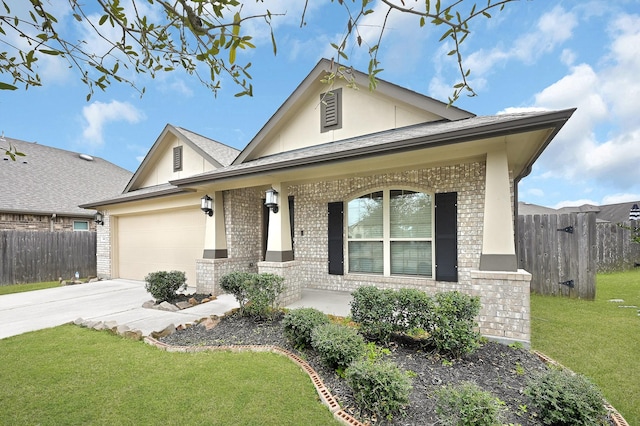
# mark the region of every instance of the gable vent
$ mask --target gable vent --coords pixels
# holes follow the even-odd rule
[[[325,132],[331,130],[340,129],[342,124],[341,115],[341,89],[336,89],[321,95],[321,132]]]
[[[173,172],[182,171],[183,165],[183,157],[182,155],[183,151],[182,146],[178,146],[173,148]]]

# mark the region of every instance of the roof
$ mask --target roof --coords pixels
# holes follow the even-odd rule
[[[415,150],[472,141],[478,139],[509,135],[552,127],[555,131],[549,133],[542,150],[572,114],[574,109],[560,111],[546,112],[533,112],[476,117],[453,121],[430,122],[324,144],[264,157],[244,163],[238,164],[170,182],[177,186],[186,186],[260,173],[271,173],[280,170],[332,162],[339,162],[369,156],[378,156],[390,153]],[[523,164],[522,171],[528,171],[530,164]],[[540,153],[536,153],[529,161],[532,163]]]
[[[159,149],[168,133],[172,133],[185,144],[189,146],[197,152],[209,162],[217,167],[229,166],[238,155],[240,151],[217,141],[208,138],[180,127],[167,124],[153,145],[150,149],[131,179],[124,189],[125,193],[134,189],[138,180],[142,175],[144,170],[151,161],[154,153]]]
[[[286,116],[290,111],[295,110],[298,103],[309,91],[310,87],[315,84],[320,84],[321,79],[329,72],[337,70],[340,65],[323,57],[307,76],[254,137],[237,157],[232,164],[240,164],[250,157],[252,152],[257,149],[263,139],[268,135],[272,128]],[[383,80],[377,80],[376,92],[405,102],[411,105],[438,115],[448,120],[456,120],[474,117],[473,113],[447,104],[432,98]],[[349,73],[354,79],[357,87],[368,87],[369,75],[349,67]]]
[[[94,199],[111,197],[120,193],[132,176],[131,172],[101,158],[89,156],[40,144],[5,137],[0,143],[3,148],[10,144],[26,155],[13,161],[7,156],[3,156],[3,160],[0,164],[0,180],[4,189],[0,192],[0,212],[37,214],[90,217],[93,213],[78,206]]]
[[[548,214],[558,214],[579,213],[594,212],[596,215],[596,221],[601,222],[619,223],[629,221],[629,216],[631,208],[635,205],[640,204],[640,200],[607,205],[596,205],[586,204],[579,206],[568,206],[557,209],[526,203],[519,203],[519,215],[525,215]]]

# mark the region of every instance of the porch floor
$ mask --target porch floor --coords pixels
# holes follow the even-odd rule
[[[285,306],[290,309],[304,307],[308,307],[315,308],[327,314],[345,317],[350,315],[350,303],[352,297],[350,292],[333,291],[303,288],[301,299]]]

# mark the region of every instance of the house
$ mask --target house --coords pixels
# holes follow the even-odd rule
[[[3,187],[0,197],[0,230],[14,229],[40,231],[84,231],[95,230],[94,216],[95,212],[77,206],[99,197],[106,198],[119,194],[131,177],[132,173],[103,159],[60,149],[36,143],[9,138],[3,136],[0,140],[0,147],[7,148],[11,145],[26,156],[17,156],[14,162],[8,155],[3,155],[3,160],[0,164],[0,181]]]
[[[586,204],[579,206],[569,206],[556,209],[528,203],[520,202],[518,206],[519,215],[552,214],[558,214],[581,213],[594,212],[598,223],[612,223],[617,224],[640,219],[640,208],[638,207],[640,201],[632,201],[620,203],[604,205],[596,205]]]
[[[573,110],[524,113],[482,117],[381,80],[375,92],[366,91],[368,75],[349,69],[359,91],[338,78],[331,87],[321,81],[333,64],[323,58],[241,152],[202,138],[197,142],[182,129],[167,125],[122,195],[82,206],[104,212],[104,226],[99,227],[98,272],[100,276],[138,279],[155,270],[181,269],[200,292],[220,293],[218,278],[236,269],[284,275],[287,285],[284,304],[300,298],[302,288],[351,291],[365,284],[387,288],[416,288],[431,293],[455,289],[481,297],[480,332],[498,340],[529,342],[529,273],[517,268],[514,235],[514,215],[519,181],[572,114]]]

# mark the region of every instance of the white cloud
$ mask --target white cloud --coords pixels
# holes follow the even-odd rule
[[[111,122],[124,121],[131,123],[136,123],[140,121],[144,118],[144,114],[132,105],[126,102],[120,102],[115,100],[108,103],[94,102],[87,106],[83,107],[82,113],[87,123],[84,127],[82,134],[84,142],[94,147],[98,147],[104,145],[103,131],[106,124]]]
[[[640,200],[640,193],[622,193],[618,194],[614,194],[606,196],[603,199],[602,204],[615,204],[629,202],[636,202]]]

